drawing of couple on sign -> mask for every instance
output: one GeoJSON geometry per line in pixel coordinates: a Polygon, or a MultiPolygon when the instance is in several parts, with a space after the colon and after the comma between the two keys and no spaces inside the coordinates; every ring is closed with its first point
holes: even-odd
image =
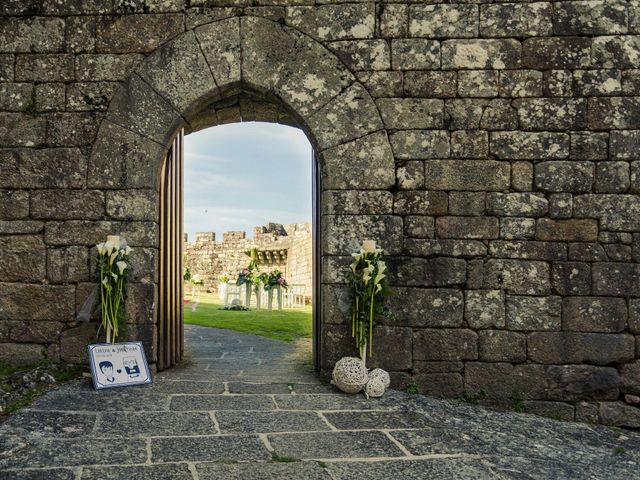
{"type": "MultiPolygon", "coordinates": [[[[107,360],[99,362],[99,369],[103,376],[104,376],[105,384],[114,384],[116,381],[115,373],[120,374],[122,373],[122,369],[114,370],[114,366],[112,362],[107,360]]],[[[125,357],[123,360],[124,369],[129,378],[137,378],[140,374],[140,368],[135,358],[133,357],[125,357]]]]}

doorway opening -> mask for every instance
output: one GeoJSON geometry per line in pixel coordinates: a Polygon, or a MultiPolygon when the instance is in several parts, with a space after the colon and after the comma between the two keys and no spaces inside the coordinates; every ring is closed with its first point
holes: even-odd
{"type": "Polygon", "coordinates": [[[185,323],[261,336],[296,344],[297,358],[319,369],[320,308],[319,289],[319,177],[313,148],[302,130],[285,124],[250,121],[229,123],[186,133],[182,129],[177,135],[166,157],[161,176],[160,285],[158,336],[158,369],[163,370],[180,362],[185,351],[185,323]]]}

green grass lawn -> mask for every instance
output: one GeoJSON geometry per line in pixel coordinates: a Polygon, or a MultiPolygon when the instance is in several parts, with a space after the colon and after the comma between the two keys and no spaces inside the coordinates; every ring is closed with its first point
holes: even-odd
{"type": "Polygon", "coordinates": [[[292,342],[301,338],[312,338],[312,310],[310,306],[300,309],[287,308],[280,311],[276,309],[269,311],[265,309],[258,311],[254,307],[249,311],[232,311],[218,310],[223,306],[215,294],[201,293],[200,301],[195,312],[191,312],[191,303],[184,305],[184,323],[232,330],[271,338],[288,342],[292,342]]]}

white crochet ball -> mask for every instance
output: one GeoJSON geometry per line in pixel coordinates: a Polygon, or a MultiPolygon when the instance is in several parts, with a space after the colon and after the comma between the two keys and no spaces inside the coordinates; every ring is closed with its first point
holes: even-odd
{"type": "Polygon", "coordinates": [[[369,379],[366,367],[359,358],[351,357],[344,357],[337,362],[332,373],[334,383],[339,389],[346,393],[358,393],[363,389],[369,379]]]}
{"type": "Polygon", "coordinates": [[[374,398],[381,397],[384,393],[386,389],[383,379],[379,377],[374,377],[369,380],[365,387],[365,395],[369,398],[374,398]]]}
{"type": "Polygon", "coordinates": [[[369,378],[372,379],[377,378],[381,379],[384,385],[385,389],[389,387],[390,385],[390,378],[389,374],[385,370],[378,368],[377,368],[369,372],[369,378]]]}

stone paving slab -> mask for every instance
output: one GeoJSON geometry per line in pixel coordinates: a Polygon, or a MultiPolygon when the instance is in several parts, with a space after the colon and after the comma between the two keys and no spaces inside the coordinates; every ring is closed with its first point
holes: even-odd
{"type": "Polygon", "coordinates": [[[122,467],[118,466],[100,467],[84,467],[82,473],[81,480],[193,480],[192,473],[187,464],[165,464],[153,465],[131,466],[122,467]]]}
{"type": "Polygon", "coordinates": [[[340,430],[357,430],[388,429],[413,429],[422,428],[428,425],[428,421],[425,415],[417,412],[327,412],[323,414],[327,421],[340,430]]]}
{"type": "Polygon", "coordinates": [[[164,437],[151,439],[151,462],[208,461],[266,460],[271,458],[271,454],[258,436],[234,436],[209,436],[187,437],[164,437]]]}
{"type": "Polygon", "coordinates": [[[285,411],[263,412],[224,411],[214,413],[222,433],[258,433],[281,432],[310,431],[317,431],[328,430],[331,428],[314,412],[291,412],[285,411]]]}
{"type": "Polygon", "coordinates": [[[70,395],[66,388],[54,391],[38,399],[31,407],[35,410],[86,411],[128,411],[169,410],[170,395],[151,393],[151,390],[142,386],[125,389],[115,389],[100,391],[96,391],[85,389],[77,390],[70,395]]]}
{"type": "Polygon", "coordinates": [[[2,471],[2,480],[77,480],[76,472],[74,470],[65,468],[60,468],[56,469],[18,470],[9,471],[9,470],[2,471]]]}
{"type": "Polygon", "coordinates": [[[344,410],[398,410],[398,405],[391,404],[380,399],[367,399],[360,395],[351,395],[339,394],[329,395],[307,394],[302,394],[298,395],[275,395],[274,398],[278,408],[286,410],[308,410],[321,411],[344,410]]]}
{"type": "Polygon", "coordinates": [[[23,410],[18,412],[10,417],[7,421],[2,424],[3,432],[7,434],[36,434],[41,436],[52,435],[59,437],[76,437],[90,434],[93,430],[96,422],[96,415],[83,413],[55,413],[36,411],[23,410]]]}
{"type": "Polygon", "coordinates": [[[438,459],[385,461],[375,462],[333,462],[327,465],[327,469],[334,480],[352,480],[356,478],[371,480],[419,479],[424,480],[435,478],[463,480],[475,480],[484,478],[499,479],[505,479],[510,477],[501,475],[482,463],[481,459],[463,459],[454,457],[438,459]]]}
{"type": "Polygon", "coordinates": [[[177,395],[172,397],[171,402],[171,410],[176,411],[206,411],[229,410],[239,410],[243,411],[250,410],[273,410],[276,408],[274,403],[272,397],[263,395],[253,395],[249,396],[235,395],[177,395]]]}
{"type": "Polygon", "coordinates": [[[277,455],[297,459],[311,459],[383,457],[400,457],[405,455],[400,448],[381,431],[360,431],[358,432],[333,432],[311,433],[291,433],[276,435],[269,435],[268,439],[277,455]]]}
{"type": "Polygon", "coordinates": [[[225,387],[223,381],[194,381],[190,380],[176,381],[169,381],[152,383],[151,388],[152,392],[178,394],[183,393],[194,394],[198,393],[209,394],[219,394],[225,392],[225,387]]]}
{"type": "Polygon", "coordinates": [[[218,433],[214,422],[209,414],[197,412],[153,412],[120,414],[120,413],[102,413],[99,418],[98,426],[95,432],[96,436],[105,436],[142,437],[172,435],[212,435],[218,433]]]}
{"type": "Polygon", "coordinates": [[[195,466],[200,480],[271,480],[275,479],[326,480],[331,480],[328,472],[317,463],[313,462],[294,462],[290,463],[273,463],[227,464],[202,463],[195,466]]]}

